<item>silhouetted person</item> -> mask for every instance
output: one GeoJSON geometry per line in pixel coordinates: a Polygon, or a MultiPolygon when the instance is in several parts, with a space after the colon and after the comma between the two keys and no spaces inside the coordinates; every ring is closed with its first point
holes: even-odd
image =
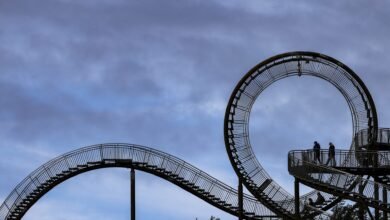
{"type": "Polygon", "coordinates": [[[326,163],[327,166],[330,161],[331,165],[330,163],[331,166],[336,166],[335,153],[335,146],[333,145],[334,144],[330,142],[329,144],[328,159],[326,163]]]}
{"type": "Polygon", "coordinates": [[[321,149],[320,144],[316,141],[314,141],[313,151],[314,153],[314,162],[317,162],[317,159],[320,164],[321,162],[320,155],[320,151],[321,149]]]}
{"type": "Polygon", "coordinates": [[[317,192],[317,198],[315,202],[314,201],[314,205],[319,205],[325,202],[325,200],[323,196],[322,196],[320,192],[317,192]]]}

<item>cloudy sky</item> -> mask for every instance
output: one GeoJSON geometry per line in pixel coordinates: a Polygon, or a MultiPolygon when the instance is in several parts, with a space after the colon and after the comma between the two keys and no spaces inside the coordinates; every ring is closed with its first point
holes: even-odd
{"type": "MultiPolygon", "coordinates": [[[[228,99],[235,85],[246,72],[260,61],[280,53],[299,50],[320,52],[338,59],[354,70],[365,82],[375,100],[381,127],[390,127],[389,98],[390,73],[388,67],[390,60],[390,4],[380,1],[243,1],[186,1],[66,0],[18,1],[0,0],[0,187],[0,203],[21,180],[37,167],[57,155],[88,145],[111,142],[133,143],[152,147],[179,157],[232,186],[236,186],[237,180],[226,154],[223,139],[223,116],[228,99]]],[[[251,142],[261,163],[279,183],[292,193],[292,178],[288,175],[286,159],[288,150],[310,148],[314,139],[325,145],[332,140],[338,148],[348,148],[352,131],[350,114],[346,102],[336,89],[317,78],[286,78],[272,85],[260,95],[253,108],[250,124],[251,142]]],[[[42,219],[86,220],[99,219],[129,219],[129,172],[124,169],[105,169],[87,173],[68,180],[51,191],[35,204],[24,218],[29,220],[42,219]]],[[[139,220],[156,219],[206,219],[212,215],[229,220],[234,218],[160,178],[137,171],[137,216],[139,220]]]]}

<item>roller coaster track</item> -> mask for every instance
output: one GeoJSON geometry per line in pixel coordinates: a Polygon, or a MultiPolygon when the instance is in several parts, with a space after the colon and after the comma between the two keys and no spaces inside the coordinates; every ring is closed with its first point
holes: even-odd
{"type": "MultiPolygon", "coordinates": [[[[388,201],[390,186],[390,129],[379,128],[375,105],[368,90],[360,78],[349,68],[338,60],[319,53],[307,52],[291,52],[272,57],[253,67],[239,82],[231,94],[225,113],[224,128],[225,146],[231,163],[239,179],[252,195],[243,195],[243,211],[244,219],[270,219],[274,218],[293,219],[328,219],[330,215],[326,211],[346,199],[389,213],[390,207],[388,201]],[[258,96],[269,86],[276,81],[293,76],[308,76],[317,77],[330,83],[343,95],[351,112],[353,129],[350,150],[336,151],[336,164],[329,165],[313,163],[313,152],[309,150],[296,150],[288,152],[288,170],[299,182],[316,189],[300,197],[292,195],[275,182],[262,166],[255,156],[249,137],[249,121],[251,109],[258,96]],[[325,200],[315,206],[304,204],[308,200],[317,198],[318,189],[325,200]],[[364,177],[375,177],[376,182],[364,177]]],[[[236,216],[240,215],[238,191],[182,160],[166,153],[142,146],[127,144],[102,144],[82,148],[57,157],[38,168],[23,180],[11,193],[0,207],[0,220],[21,219],[24,215],[43,195],[62,182],[76,175],[99,168],[116,167],[133,168],[153,174],[167,180],[218,208],[236,216]]],[[[322,151],[321,158],[324,163],[327,159],[328,151],[322,151]]]]}
{"type": "MultiPolygon", "coordinates": [[[[216,207],[233,215],[238,215],[238,197],[237,190],[212,177],[199,169],[176,157],[160,151],[146,147],[127,144],[103,144],[86,147],[67,153],[52,160],[39,167],[22,181],[12,192],[5,201],[0,208],[0,219],[20,219],[36,201],[52,188],[64,181],[76,175],[89,171],[101,168],[116,167],[133,168],[153,174],[171,182],[216,207]]],[[[266,208],[252,196],[244,195],[244,214],[247,219],[269,219],[275,215],[266,208]]]]}
{"type": "MultiPolygon", "coordinates": [[[[353,132],[351,143],[351,151],[360,150],[377,150],[382,142],[377,139],[388,139],[387,130],[383,130],[378,134],[378,122],[375,104],[367,88],[359,77],[349,68],[338,60],[319,53],[307,52],[291,52],[272,57],[260,63],[251,69],[237,84],[230,97],[225,114],[224,132],[226,149],[231,163],[236,173],[251,194],[277,215],[283,218],[293,219],[302,217],[304,207],[303,202],[309,198],[316,199],[317,192],[313,191],[303,196],[294,204],[295,197],[285,190],[270,177],[256,157],[249,138],[249,120],[252,107],[256,99],[266,88],[279,80],[289,77],[304,77],[308,76],[320,78],[330,83],[343,95],[351,111],[353,132]],[[273,205],[270,201],[277,202],[278,206],[273,205]]],[[[296,175],[306,184],[315,189],[319,189],[329,193],[323,193],[326,201],[320,208],[325,211],[345,198],[343,193],[338,193],[331,188],[327,190],[323,187],[318,187],[323,183],[312,175],[305,173],[305,169],[301,169],[297,174],[293,168],[289,174],[296,175]]],[[[331,172],[325,169],[322,169],[330,174],[329,180],[333,180],[337,176],[341,176],[335,169],[331,172]]],[[[347,184],[352,177],[340,179],[338,184],[347,184]]],[[[312,165],[312,169],[321,170],[313,164],[304,163],[305,167],[312,165]]],[[[370,187],[373,183],[363,186],[370,187]]],[[[294,158],[288,157],[295,162],[294,158]]]]}

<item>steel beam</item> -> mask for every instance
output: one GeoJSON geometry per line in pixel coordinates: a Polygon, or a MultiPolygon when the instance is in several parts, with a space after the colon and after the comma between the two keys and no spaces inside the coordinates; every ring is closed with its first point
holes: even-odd
{"type": "Polygon", "coordinates": [[[295,177],[294,188],[295,204],[295,214],[298,219],[299,219],[300,215],[299,210],[300,206],[299,201],[300,196],[299,187],[299,180],[296,178],[295,177]]]}
{"type": "Polygon", "coordinates": [[[243,220],[244,218],[243,210],[244,212],[243,205],[243,186],[241,178],[239,176],[238,180],[239,178],[238,185],[238,198],[239,214],[239,220],[243,220]]]}
{"type": "MultiPolygon", "coordinates": [[[[376,177],[374,177],[375,184],[374,185],[374,198],[377,202],[379,199],[379,193],[378,178],[376,177]]],[[[379,220],[380,216],[380,213],[378,208],[375,208],[375,220],[379,220]]]]}
{"type": "MultiPolygon", "coordinates": [[[[386,188],[383,188],[383,192],[381,193],[383,193],[382,197],[383,199],[383,203],[386,204],[388,203],[387,198],[387,192],[386,188]]],[[[388,219],[388,215],[387,211],[383,211],[383,219],[388,219]]]]}
{"type": "Polygon", "coordinates": [[[130,183],[131,187],[130,185],[131,191],[131,220],[135,220],[136,218],[136,212],[135,208],[136,210],[135,197],[135,172],[134,168],[131,168],[131,176],[130,180],[131,179],[130,183]]]}

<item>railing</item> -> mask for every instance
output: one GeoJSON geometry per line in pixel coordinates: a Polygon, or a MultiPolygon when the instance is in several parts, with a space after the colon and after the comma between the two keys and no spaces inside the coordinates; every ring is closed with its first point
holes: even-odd
{"type": "Polygon", "coordinates": [[[390,208],[387,203],[387,199],[390,195],[390,186],[378,183],[361,177],[357,175],[353,175],[328,166],[319,165],[309,160],[305,160],[303,156],[304,150],[299,155],[297,151],[292,151],[289,153],[288,160],[289,172],[296,177],[302,180],[312,184],[312,186],[324,191],[329,191],[336,192],[344,198],[360,202],[365,202],[369,206],[384,210],[389,210],[390,208]],[[375,195],[376,190],[383,193],[375,195]]]}
{"type": "MultiPolygon", "coordinates": [[[[356,133],[356,134],[354,138],[354,143],[356,147],[362,147],[366,146],[370,144],[369,131],[368,129],[363,129],[356,133]]],[[[375,141],[375,143],[386,145],[389,145],[390,147],[390,128],[379,128],[378,131],[375,141]]]]}
{"type": "MultiPolygon", "coordinates": [[[[212,199],[206,200],[217,207],[221,207],[221,204],[232,213],[237,213],[238,209],[238,194],[236,190],[195,167],[180,159],[169,154],[146,147],[126,144],[103,144],[83,148],[73,151],[58,157],[51,160],[34,171],[21,182],[15,188],[0,207],[0,219],[7,219],[19,206],[27,198],[31,197],[39,189],[43,187],[50,189],[52,184],[58,184],[59,178],[63,180],[72,176],[72,172],[81,172],[85,169],[91,170],[91,169],[110,166],[124,166],[123,163],[127,163],[127,166],[142,167],[143,170],[151,170],[154,172],[159,172],[159,176],[165,177],[176,184],[181,186],[193,188],[192,193],[205,200],[205,195],[212,199]],[[198,189],[199,193],[195,193],[198,189]]],[[[266,208],[252,196],[244,195],[244,209],[246,213],[252,213],[257,216],[274,216],[274,214],[266,208]]]]}
{"type": "MultiPolygon", "coordinates": [[[[365,151],[335,150],[335,154],[332,160],[328,150],[321,150],[319,160],[320,158],[320,165],[343,168],[373,168],[390,167],[390,151],[365,151]]],[[[289,160],[291,156],[292,157],[303,161],[310,162],[315,164],[319,164],[318,160],[315,156],[315,152],[312,150],[294,150],[289,152],[289,160]]]]}
{"type": "Polygon", "coordinates": [[[383,144],[389,144],[390,146],[390,128],[380,128],[378,131],[377,142],[383,144]]]}

